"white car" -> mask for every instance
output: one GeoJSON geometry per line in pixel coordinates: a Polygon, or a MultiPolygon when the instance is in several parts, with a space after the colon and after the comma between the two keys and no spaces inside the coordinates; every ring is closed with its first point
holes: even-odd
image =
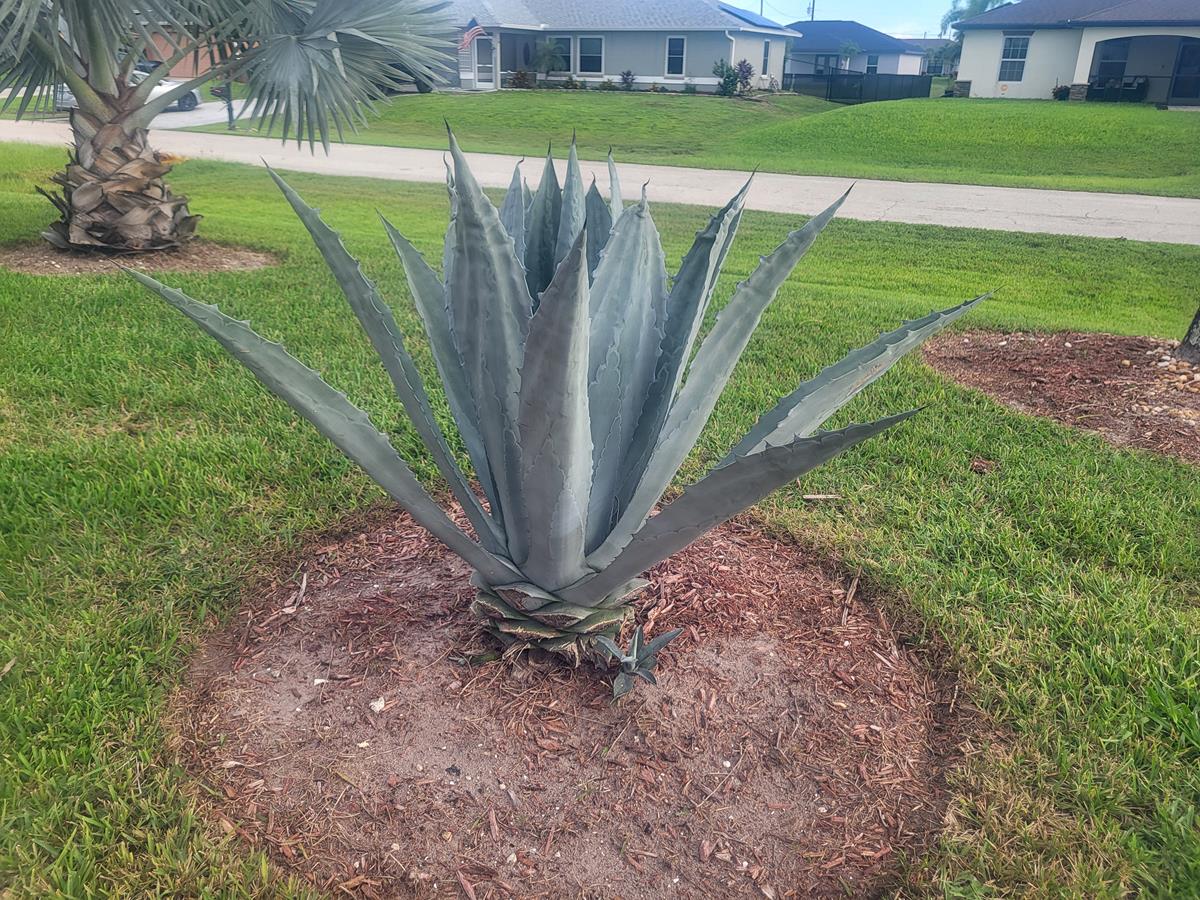
{"type": "MultiPolygon", "coordinates": [[[[57,109],[68,109],[75,108],[77,104],[75,97],[66,85],[61,84],[56,87],[55,98],[55,105],[57,109]]],[[[201,103],[199,92],[194,89],[176,99],[175,104],[167,108],[183,111],[189,111],[194,109],[201,103]]],[[[155,85],[151,90],[150,99],[156,98],[179,86],[181,82],[167,78],[155,85]]],[[[134,71],[130,79],[130,84],[137,84],[146,77],[146,72],[134,71]]]]}

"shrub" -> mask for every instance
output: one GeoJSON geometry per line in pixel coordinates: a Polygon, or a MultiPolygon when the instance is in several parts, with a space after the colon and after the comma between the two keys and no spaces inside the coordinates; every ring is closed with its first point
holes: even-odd
{"type": "Polygon", "coordinates": [[[739,93],[744,94],[749,93],[752,88],[755,75],[755,69],[745,58],[737,63],[734,69],[737,79],[737,89],[739,93]]]}
{"type": "Polygon", "coordinates": [[[597,85],[597,90],[608,91],[613,91],[617,90],[617,86],[611,78],[606,78],[597,85]]]}
{"type": "Polygon", "coordinates": [[[685,83],[683,89],[683,94],[694,94],[698,93],[696,84],[689,79],[685,83]]]}
{"type": "Polygon", "coordinates": [[[484,497],[478,497],[455,459],[391,309],[331,228],[274,171],[270,172],[311,235],[380,358],[410,419],[475,534],[471,535],[444,512],[366,413],[278,344],[265,340],[244,323],[132,269],[129,273],[206,331],[387,490],[398,503],[474,570],[472,612],[509,653],[536,648],[579,661],[620,662],[613,693],[627,692],[637,676],[651,682],[655,655],[675,632],[649,640],[638,627],[627,653],[615,643],[644,582],[639,575],[747,507],[837,454],[908,419],[912,411],[828,432],[818,428],[904,354],[973,307],[979,299],[907,323],[821,372],[780,400],[705,476],[654,512],[704,428],[751,335],[777,291],[842,204],[844,196],[791,234],[737,286],[703,339],[698,340],[722,265],[737,231],[750,182],[699,231],[674,280],[668,280],[664,254],[645,198],[626,208],[610,156],[610,198],[606,203],[594,184],[585,191],[573,143],[562,189],[548,155],[537,192],[528,200],[518,166],[499,211],[479,186],[452,134],[451,218],[444,251],[445,282],[390,223],[384,224],[403,267],[449,407],[484,497]]]}
{"type": "Polygon", "coordinates": [[[636,83],[636,76],[632,71],[627,69],[619,73],[619,77],[621,82],[621,89],[627,91],[632,91],[636,83]]]}
{"type": "Polygon", "coordinates": [[[714,65],[712,72],[719,79],[715,91],[722,96],[731,97],[736,94],[738,86],[738,75],[736,69],[723,59],[719,59],[714,65]]]}
{"type": "Polygon", "coordinates": [[[510,75],[509,84],[509,88],[520,89],[531,89],[537,86],[536,78],[534,74],[524,69],[518,69],[510,75]]]}
{"type": "Polygon", "coordinates": [[[1070,95],[1070,85],[1063,84],[1055,86],[1051,92],[1053,100],[1063,101],[1068,100],[1070,95]]]}

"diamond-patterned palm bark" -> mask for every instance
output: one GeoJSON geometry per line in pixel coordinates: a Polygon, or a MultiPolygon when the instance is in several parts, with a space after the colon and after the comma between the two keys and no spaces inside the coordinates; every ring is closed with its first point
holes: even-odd
{"type": "Polygon", "coordinates": [[[61,196],[42,191],[55,205],[63,217],[42,234],[57,248],[120,253],[160,250],[178,247],[193,236],[199,217],[190,214],[185,196],[174,195],[163,179],[172,167],[149,146],[147,129],[126,130],[120,123],[101,124],[75,109],[70,117],[76,145],[66,168],[51,179],[63,188],[61,196]]]}

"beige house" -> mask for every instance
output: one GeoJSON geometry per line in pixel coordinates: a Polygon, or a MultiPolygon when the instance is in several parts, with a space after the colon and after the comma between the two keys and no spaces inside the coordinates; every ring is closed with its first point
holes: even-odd
{"type": "Polygon", "coordinates": [[[465,90],[487,91],[505,87],[515,71],[533,72],[536,45],[549,41],[559,52],[559,68],[548,76],[549,81],[578,80],[593,87],[607,80],[619,83],[622,72],[631,71],[635,88],[680,91],[690,85],[697,91],[713,92],[718,82],[712,71],[715,62],[748,60],[755,69],[758,87],[767,87],[772,79],[781,84],[788,39],[796,34],[756,14],[716,0],[603,0],[589,4],[573,0],[453,0],[449,9],[465,40],[460,46],[457,70],[450,73],[450,84],[465,90]]]}
{"type": "Polygon", "coordinates": [[[1050,98],[1055,88],[1063,88],[1072,100],[1146,102],[1175,106],[1200,106],[1200,0],[1022,0],[954,24],[964,37],[958,75],[960,91],[967,90],[972,97],[1050,98]]]}

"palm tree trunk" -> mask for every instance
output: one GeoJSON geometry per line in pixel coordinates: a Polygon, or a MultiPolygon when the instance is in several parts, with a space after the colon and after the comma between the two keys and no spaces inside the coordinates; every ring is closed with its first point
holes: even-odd
{"type": "Polygon", "coordinates": [[[193,236],[199,217],[190,214],[185,196],[173,195],[163,178],[172,168],[149,146],[146,128],[127,128],[119,122],[103,122],[77,108],[70,114],[75,147],[65,169],[51,179],[63,188],[61,196],[42,191],[55,205],[63,217],[42,234],[50,243],[62,249],[124,253],[176,248],[193,236]]]}
{"type": "Polygon", "coordinates": [[[1200,308],[1196,314],[1176,353],[1178,358],[1195,366],[1200,366],[1200,308]]]}

